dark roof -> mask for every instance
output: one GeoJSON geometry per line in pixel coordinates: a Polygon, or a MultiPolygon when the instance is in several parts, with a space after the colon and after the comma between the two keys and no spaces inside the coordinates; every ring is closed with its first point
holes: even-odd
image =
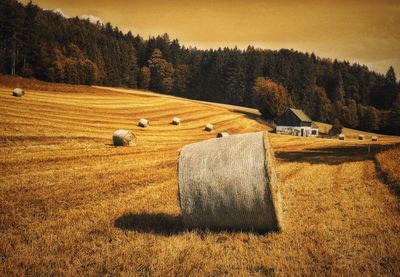
{"type": "Polygon", "coordinates": [[[312,122],[312,121],[302,110],[298,109],[289,108],[289,110],[290,110],[303,122],[312,122]]]}

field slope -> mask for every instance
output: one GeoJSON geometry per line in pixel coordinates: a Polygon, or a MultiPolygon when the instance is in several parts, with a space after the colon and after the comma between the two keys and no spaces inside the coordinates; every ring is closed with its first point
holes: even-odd
{"type": "MultiPolygon", "coordinates": [[[[228,275],[400,275],[400,202],[378,175],[372,153],[380,149],[380,145],[373,144],[371,155],[367,150],[369,141],[342,141],[322,139],[306,139],[270,134],[276,153],[283,204],[283,232],[266,234],[217,232],[184,229],[181,223],[179,204],[177,198],[177,159],[180,148],[186,144],[214,137],[220,131],[239,133],[270,130],[245,113],[225,108],[161,96],[118,92],[102,88],[30,83],[26,81],[24,86],[36,87],[21,98],[11,97],[10,84],[0,86],[0,275],[141,275],[145,276],[228,275]],[[138,146],[129,148],[116,148],[112,146],[112,132],[118,128],[131,129],[138,136],[138,146]],[[150,128],[139,129],[135,123],[142,117],[150,119],[150,128]],[[181,116],[183,123],[180,127],[168,124],[174,116],[181,116]],[[201,130],[206,122],[214,123],[215,131],[209,133],[201,130]]],[[[398,138],[384,137],[377,144],[391,144],[400,142],[398,138]]]]}

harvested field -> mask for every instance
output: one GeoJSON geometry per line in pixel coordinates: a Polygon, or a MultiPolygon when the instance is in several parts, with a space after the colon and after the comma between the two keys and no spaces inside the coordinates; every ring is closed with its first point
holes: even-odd
{"type": "Polygon", "coordinates": [[[380,136],[378,142],[360,141],[351,138],[344,141],[271,135],[271,141],[276,153],[283,204],[283,232],[261,235],[249,232],[216,232],[186,229],[182,226],[178,199],[177,161],[180,148],[187,144],[215,137],[215,132],[226,132],[237,134],[270,129],[239,110],[235,112],[221,106],[215,106],[161,96],[119,92],[91,87],[41,83],[37,90],[29,90],[29,81],[24,80],[25,97],[18,99],[10,95],[10,87],[16,86],[15,82],[9,81],[0,84],[0,275],[140,275],[144,276],[195,275],[400,275],[400,203],[398,198],[380,177],[374,162],[374,151],[379,151],[380,145],[398,143],[400,138],[380,136]],[[119,128],[134,131],[137,138],[137,147],[113,147],[112,133],[119,128]],[[151,121],[151,128],[143,129],[137,126],[137,121],[143,117],[151,121]],[[179,128],[170,124],[173,116],[179,116],[183,121],[179,128]],[[214,132],[206,132],[202,129],[207,122],[213,122],[214,132]],[[372,152],[368,153],[368,144],[372,144],[372,152]]]}
{"type": "Polygon", "coordinates": [[[388,149],[377,154],[376,157],[377,166],[382,176],[388,184],[388,185],[392,187],[395,193],[397,193],[400,197],[400,146],[394,148],[388,149]]]}

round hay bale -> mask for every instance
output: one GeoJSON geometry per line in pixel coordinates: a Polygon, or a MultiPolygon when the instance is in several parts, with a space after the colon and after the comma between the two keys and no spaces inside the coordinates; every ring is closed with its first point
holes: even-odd
{"type": "Polygon", "coordinates": [[[12,93],[12,96],[19,97],[21,97],[25,95],[25,94],[24,90],[19,88],[15,88],[12,93]]]}
{"type": "Polygon", "coordinates": [[[378,141],[378,137],[376,136],[372,136],[371,139],[373,141],[378,141]]]}
{"type": "Polygon", "coordinates": [[[150,122],[146,119],[143,119],[143,118],[139,120],[138,125],[140,127],[144,128],[148,127],[149,123],[150,122]]]}
{"type": "Polygon", "coordinates": [[[113,140],[114,146],[135,146],[136,144],[136,137],[131,131],[125,130],[116,130],[113,135],[113,140]]]}
{"type": "Polygon", "coordinates": [[[204,129],[206,130],[204,131],[212,131],[214,128],[212,124],[208,123],[209,124],[206,124],[204,129]]]}
{"type": "Polygon", "coordinates": [[[339,134],[338,139],[341,140],[345,140],[345,135],[343,134],[339,134]]]}
{"type": "Polygon", "coordinates": [[[188,145],[181,150],[178,165],[179,195],[183,221],[186,226],[191,227],[206,228],[219,230],[223,229],[238,230],[251,230],[262,232],[279,230],[278,218],[280,218],[277,185],[277,180],[273,166],[273,154],[269,144],[268,136],[262,132],[231,136],[225,139],[212,139],[188,145]]]}
{"type": "Polygon", "coordinates": [[[220,132],[217,134],[217,138],[225,137],[229,137],[230,136],[229,133],[225,132],[220,132]]]}
{"type": "Polygon", "coordinates": [[[180,118],[176,117],[174,117],[171,123],[174,125],[180,125],[181,121],[180,118]]]}
{"type": "Polygon", "coordinates": [[[364,138],[364,135],[358,135],[358,140],[364,140],[365,136],[364,138]]]}

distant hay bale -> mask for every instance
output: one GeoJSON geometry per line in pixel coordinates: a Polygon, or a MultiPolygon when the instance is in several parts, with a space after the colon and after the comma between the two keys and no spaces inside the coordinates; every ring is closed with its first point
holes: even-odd
{"type": "Polygon", "coordinates": [[[205,125],[205,130],[208,131],[212,131],[214,128],[212,124],[209,123],[205,125]]]}
{"type": "Polygon", "coordinates": [[[364,140],[365,136],[364,138],[364,135],[360,135],[362,134],[358,135],[358,140],[364,140]]]}
{"type": "Polygon", "coordinates": [[[279,230],[278,218],[280,218],[279,195],[277,188],[277,180],[273,164],[273,154],[269,144],[267,133],[260,132],[231,136],[225,139],[212,139],[188,145],[183,148],[180,153],[178,168],[179,182],[179,195],[183,221],[186,226],[212,229],[251,230],[262,232],[279,230]]]}
{"type": "Polygon", "coordinates": [[[21,97],[25,95],[25,94],[24,90],[19,88],[15,88],[12,93],[12,96],[19,97],[21,97]]]}
{"type": "Polygon", "coordinates": [[[181,121],[180,118],[176,117],[174,117],[171,123],[174,125],[180,125],[181,121]]]}
{"type": "Polygon", "coordinates": [[[136,145],[136,136],[130,131],[126,130],[123,130],[119,129],[121,130],[116,130],[113,135],[113,142],[115,146],[132,146],[136,145]]]}
{"type": "Polygon", "coordinates": [[[343,134],[339,134],[338,138],[340,139],[338,140],[345,140],[345,135],[343,134]]]}
{"type": "Polygon", "coordinates": [[[149,123],[150,122],[146,119],[143,119],[143,118],[139,120],[138,125],[140,127],[144,128],[148,127],[149,123]]]}
{"type": "Polygon", "coordinates": [[[229,137],[230,136],[229,133],[225,132],[220,132],[217,134],[217,138],[225,137],[229,137]]]}
{"type": "Polygon", "coordinates": [[[376,136],[372,136],[371,139],[373,141],[378,141],[378,137],[376,136]]]}

